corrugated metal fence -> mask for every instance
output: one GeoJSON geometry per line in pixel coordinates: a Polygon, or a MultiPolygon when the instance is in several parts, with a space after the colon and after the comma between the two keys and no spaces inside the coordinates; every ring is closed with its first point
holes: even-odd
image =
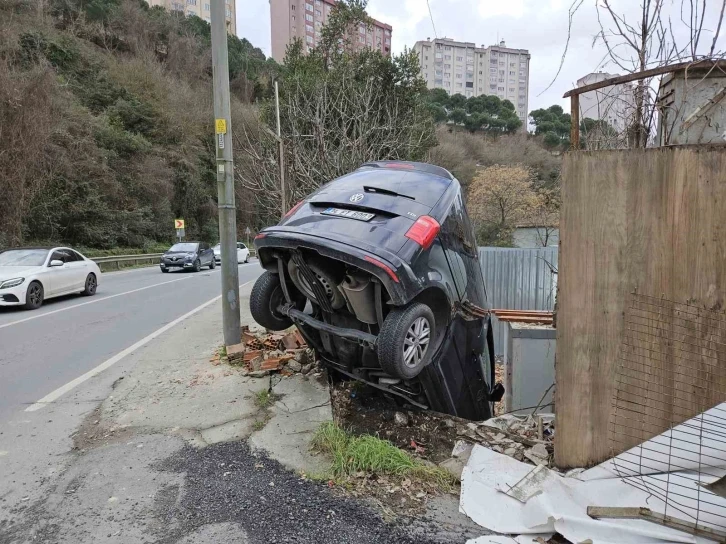
{"type": "MultiPolygon", "coordinates": [[[[479,254],[490,308],[553,311],[557,287],[558,247],[526,249],[479,247],[479,254]]],[[[496,355],[502,355],[504,350],[505,326],[493,316],[493,329],[496,355]]]]}

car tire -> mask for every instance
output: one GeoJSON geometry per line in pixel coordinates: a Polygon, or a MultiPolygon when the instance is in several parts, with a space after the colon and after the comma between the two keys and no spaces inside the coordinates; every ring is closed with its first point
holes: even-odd
{"type": "Polygon", "coordinates": [[[210,261],[209,268],[211,270],[215,269],[216,265],[215,259],[214,258],[210,261]]]}
{"type": "Polygon", "coordinates": [[[84,296],[91,296],[95,295],[97,288],[97,280],[96,275],[92,273],[87,276],[84,289],[81,294],[84,296]]]}
{"type": "Polygon", "coordinates": [[[278,275],[265,271],[256,281],[250,295],[250,309],[253,319],[260,325],[268,329],[275,331],[283,330],[289,328],[293,323],[289,317],[279,314],[276,310],[277,306],[285,301],[284,294],[280,283],[280,279],[278,275]]]}
{"type": "Polygon", "coordinates": [[[249,262],[249,253],[245,258],[244,262],[245,264],[249,262]]]}
{"type": "Polygon", "coordinates": [[[166,268],[162,268],[161,271],[163,273],[167,273],[170,271],[166,268]]]}
{"type": "Polygon", "coordinates": [[[195,272],[199,272],[201,269],[201,263],[199,259],[198,259],[194,261],[193,266],[193,271],[195,272]]]}
{"type": "Polygon", "coordinates": [[[378,336],[377,349],[379,362],[383,370],[392,376],[403,379],[411,379],[418,375],[431,360],[433,349],[432,343],[435,336],[435,322],[432,310],[426,304],[415,302],[407,306],[394,309],[386,316],[378,336]]]}
{"type": "Polygon", "coordinates": [[[29,284],[26,294],[26,302],[24,306],[25,310],[34,310],[42,306],[44,299],[44,291],[43,287],[41,283],[37,281],[34,281],[29,284]]]}

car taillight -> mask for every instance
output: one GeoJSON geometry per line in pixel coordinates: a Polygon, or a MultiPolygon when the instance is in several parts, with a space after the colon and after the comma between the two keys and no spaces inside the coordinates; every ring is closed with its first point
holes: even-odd
{"type": "Polygon", "coordinates": [[[284,216],[284,218],[286,218],[294,213],[303,205],[305,201],[303,200],[299,202],[287,212],[284,216]]]}
{"type": "Polygon", "coordinates": [[[406,233],[405,236],[419,244],[422,248],[427,249],[430,247],[440,230],[440,225],[436,220],[429,216],[421,216],[416,221],[409,229],[406,233]]]}
{"type": "Polygon", "coordinates": [[[266,236],[266,233],[258,233],[254,238],[255,240],[263,238],[266,236]]]}
{"type": "Polygon", "coordinates": [[[369,256],[365,256],[364,259],[369,262],[382,269],[391,277],[394,282],[399,283],[399,280],[395,273],[396,272],[384,263],[380,261],[369,256]]]}

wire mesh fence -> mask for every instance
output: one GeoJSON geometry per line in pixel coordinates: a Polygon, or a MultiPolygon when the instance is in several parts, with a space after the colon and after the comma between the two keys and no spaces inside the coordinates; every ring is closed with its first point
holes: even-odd
{"type": "Polygon", "coordinates": [[[609,440],[615,456],[611,461],[612,468],[625,482],[649,493],[654,503],[648,506],[676,519],[706,530],[726,533],[726,390],[726,316],[723,312],[708,310],[691,305],[633,293],[626,310],[616,378],[616,391],[610,424],[609,440]]]}

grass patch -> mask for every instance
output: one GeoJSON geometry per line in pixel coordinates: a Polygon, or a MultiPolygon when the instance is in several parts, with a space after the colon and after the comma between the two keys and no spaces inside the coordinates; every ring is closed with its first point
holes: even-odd
{"type": "Polygon", "coordinates": [[[272,405],[275,399],[272,393],[267,389],[256,392],[254,401],[256,405],[260,408],[266,408],[272,405]]]}
{"type": "Polygon", "coordinates": [[[456,483],[455,478],[446,471],[438,467],[425,464],[387,441],[370,435],[355,436],[345,431],[333,422],[325,422],[320,428],[313,439],[313,449],[332,456],[331,475],[335,480],[347,480],[361,472],[420,480],[434,484],[444,492],[450,491],[456,483]]]}
{"type": "Polygon", "coordinates": [[[225,345],[222,345],[218,350],[219,357],[222,358],[226,358],[227,356],[227,350],[225,345]]]}

